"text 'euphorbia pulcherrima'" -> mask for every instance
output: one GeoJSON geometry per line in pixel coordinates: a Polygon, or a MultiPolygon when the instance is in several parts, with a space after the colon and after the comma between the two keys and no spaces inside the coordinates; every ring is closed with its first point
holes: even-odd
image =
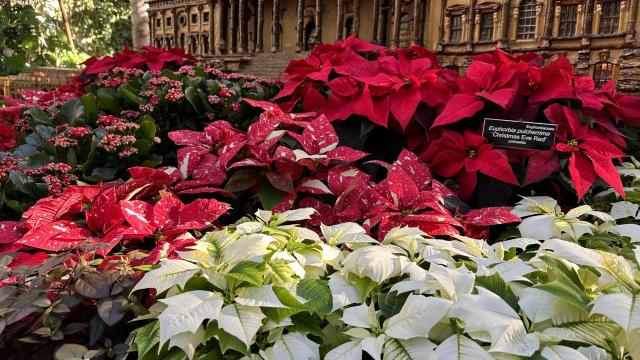
{"type": "Polygon", "coordinates": [[[457,184],[460,188],[461,198],[466,199],[470,198],[476,186],[479,172],[483,174],[510,184],[519,185],[519,182],[511,167],[508,156],[504,150],[494,149],[493,145],[488,143],[487,139],[469,130],[465,131],[463,135],[455,131],[445,130],[438,139],[432,142],[428,148],[422,155],[434,172],[444,177],[456,179],[457,184]]]}
{"type": "Polygon", "coordinates": [[[569,155],[568,166],[569,172],[577,194],[578,198],[582,198],[596,180],[600,178],[610,185],[614,190],[624,197],[624,190],[620,177],[613,164],[611,159],[619,159],[626,155],[620,149],[607,140],[603,134],[583,123],[578,116],[571,108],[558,104],[553,104],[544,111],[549,120],[559,125],[558,137],[555,146],[556,150],[569,155]]]}

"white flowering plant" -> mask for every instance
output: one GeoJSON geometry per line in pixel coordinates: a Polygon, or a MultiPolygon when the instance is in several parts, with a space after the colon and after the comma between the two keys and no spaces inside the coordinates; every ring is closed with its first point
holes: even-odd
{"type": "MultiPolygon", "coordinates": [[[[320,235],[301,225],[314,213],[312,209],[299,209],[277,214],[260,210],[255,217],[207,234],[178,258],[165,260],[146,274],[133,290],[153,289],[158,295],[148,314],[139,317],[130,350],[140,359],[361,359],[364,354],[374,359],[640,359],[640,248],[637,242],[627,241],[631,253],[625,256],[607,251],[589,249],[572,240],[563,222],[559,231],[543,238],[515,238],[492,245],[463,236],[450,240],[430,238],[418,229],[405,227],[392,229],[381,242],[374,241],[358,224],[350,223],[322,227],[320,235]]],[[[575,212],[610,221],[611,214],[590,213],[584,208],[565,215],[565,223],[576,225],[575,212]]],[[[583,227],[596,233],[599,225],[583,227]]]]}

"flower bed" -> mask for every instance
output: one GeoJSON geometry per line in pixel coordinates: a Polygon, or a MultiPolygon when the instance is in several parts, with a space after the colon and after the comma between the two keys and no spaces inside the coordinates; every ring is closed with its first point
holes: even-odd
{"type": "Polygon", "coordinates": [[[53,93],[32,92],[0,109],[3,151],[0,178],[4,208],[0,232],[0,347],[12,349],[13,357],[110,358],[243,359],[461,359],[524,358],[619,359],[640,357],[639,282],[640,240],[640,164],[631,156],[638,145],[630,136],[640,119],[633,110],[640,100],[616,93],[612,83],[598,90],[588,78],[575,76],[564,57],[544,67],[536,55],[511,56],[500,51],[477,57],[464,77],[440,67],[434,54],[418,47],[388,51],[352,37],[335,45],[320,45],[308,58],[290,63],[283,84],[191,66],[184,53],[147,48],[140,53],[129,50],[104,59],[92,59],[74,83],[53,93]],[[554,147],[543,151],[505,149],[494,145],[481,132],[484,117],[558,125],[554,147]]]}

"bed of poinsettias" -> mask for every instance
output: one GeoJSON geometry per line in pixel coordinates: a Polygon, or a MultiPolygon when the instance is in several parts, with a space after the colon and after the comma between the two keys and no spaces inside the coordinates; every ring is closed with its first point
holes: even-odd
{"type": "Polygon", "coordinates": [[[0,116],[0,346],[11,359],[54,358],[223,359],[640,359],[640,163],[637,158],[640,99],[616,93],[613,82],[597,90],[590,78],[577,76],[564,57],[546,64],[535,54],[512,56],[499,51],[476,57],[464,77],[441,67],[432,53],[417,47],[389,51],[352,37],[341,43],[319,46],[305,59],[291,62],[281,83],[192,66],[192,59],[181,51],[147,48],[88,61],[82,75],[54,93],[25,92],[22,99],[4,98],[0,116]],[[484,117],[557,124],[554,147],[540,151],[497,148],[481,135],[484,117]]]}

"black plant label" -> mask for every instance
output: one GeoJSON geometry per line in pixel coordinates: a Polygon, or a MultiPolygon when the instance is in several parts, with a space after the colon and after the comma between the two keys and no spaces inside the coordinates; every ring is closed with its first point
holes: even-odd
{"type": "Polygon", "coordinates": [[[500,119],[485,118],[483,129],[483,137],[487,138],[494,146],[501,147],[522,149],[535,150],[549,150],[553,147],[555,140],[557,128],[557,124],[542,123],[500,119]]]}

